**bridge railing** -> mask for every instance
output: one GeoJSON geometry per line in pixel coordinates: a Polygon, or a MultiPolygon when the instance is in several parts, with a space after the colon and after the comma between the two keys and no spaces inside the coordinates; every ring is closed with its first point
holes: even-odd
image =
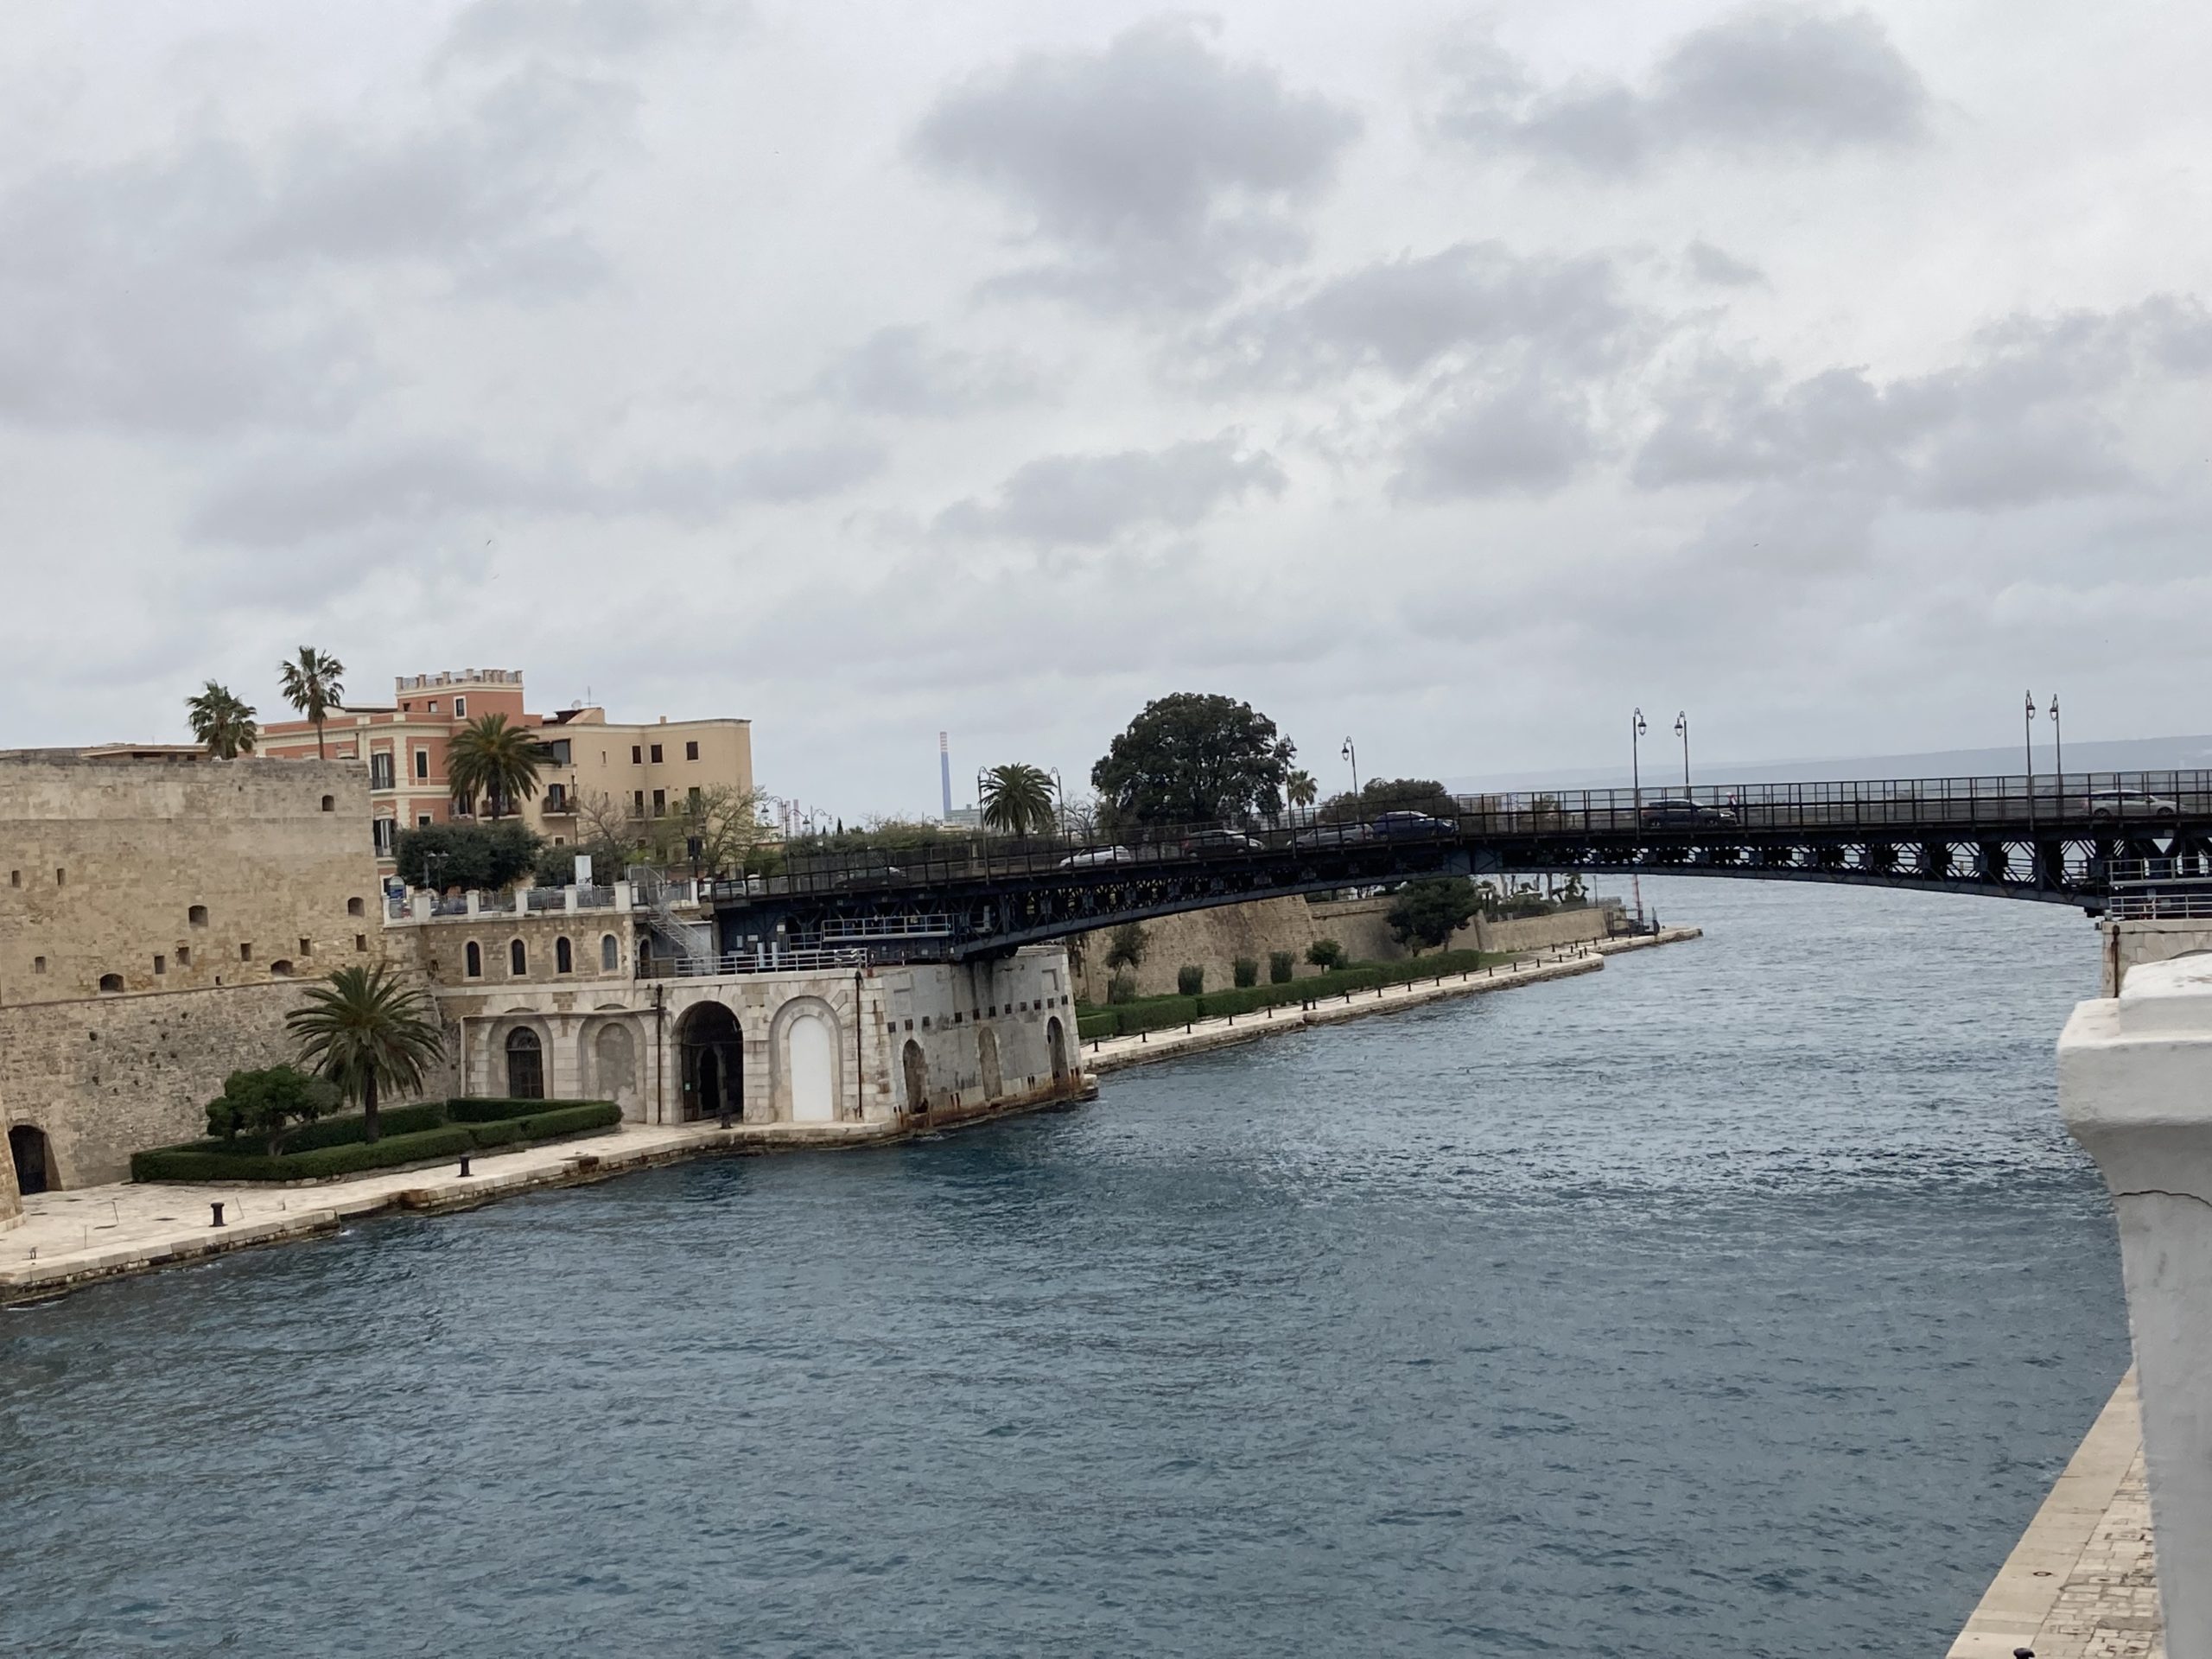
{"type": "Polygon", "coordinates": [[[908,848],[791,855],[782,874],[700,884],[700,897],[723,904],[784,895],[865,899],[871,893],[1067,872],[1141,875],[1149,868],[1194,860],[1234,861],[1255,855],[1487,837],[1539,849],[1544,842],[1609,837],[1688,841],[1797,831],[1955,835],[1960,841],[2038,835],[2155,833],[2181,819],[2212,819],[2212,770],[1783,783],[1745,782],[1681,787],[1656,780],[1640,788],[1516,791],[1436,798],[1421,811],[1330,817],[1330,810],[1247,821],[1150,826],[1116,839],[1072,833],[1021,837],[980,835],[908,848]]]}

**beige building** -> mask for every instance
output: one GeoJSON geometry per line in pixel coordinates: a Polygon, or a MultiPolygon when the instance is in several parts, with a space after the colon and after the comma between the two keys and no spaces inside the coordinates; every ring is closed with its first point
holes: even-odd
{"type": "MultiPolygon", "coordinates": [[[[664,715],[650,724],[610,722],[600,706],[582,706],[543,715],[527,710],[522,673],[502,668],[400,676],[389,706],[353,705],[331,713],[321,739],[328,758],[367,765],[371,830],[379,870],[390,874],[398,832],[458,817],[448,782],[447,755],[451,739],[467,724],[494,712],[537,732],[549,751],[537,798],[523,807],[523,821],[555,845],[589,839],[578,804],[601,796],[641,830],[652,820],[681,814],[684,804],[719,787],[753,788],[749,720],[733,718],[670,721],[664,715]]],[[[263,730],[260,753],[275,759],[307,759],[317,756],[317,734],[305,720],[270,722],[263,730]]]]}
{"type": "Polygon", "coordinates": [[[213,760],[202,755],[92,756],[69,750],[0,753],[0,1111],[11,1156],[0,1162],[0,1217],[13,1210],[19,1187],[75,1186],[124,1178],[130,1151],[204,1133],[204,1107],[232,1069],[281,1063],[293,1053],[283,1024],[305,982],[340,965],[381,958],[377,875],[366,832],[366,775],[357,764],[213,760]]]}

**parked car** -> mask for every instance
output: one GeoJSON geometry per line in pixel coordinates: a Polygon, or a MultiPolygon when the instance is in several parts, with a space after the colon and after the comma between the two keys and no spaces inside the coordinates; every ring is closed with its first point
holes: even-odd
{"type": "Polygon", "coordinates": [[[1445,821],[1423,812],[1408,810],[1385,812],[1372,820],[1370,826],[1375,836],[1385,839],[1438,836],[1454,833],[1454,827],[1445,821]]]}
{"type": "Polygon", "coordinates": [[[1374,833],[1367,824],[1359,823],[1316,824],[1299,830],[1292,844],[1297,849],[1323,849],[1363,843],[1375,838],[1374,833]]]}
{"type": "Polygon", "coordinates": [[[2084,809],[2093,821],[2107,821],[2118,818],[2173,818],[2178,816],[2177,802],[2145,792],[2114,789],[2090,791],[2084,802],[2084,809]]]}
{"type": "Polygon", "coordinates": [[[1663,798],[1643,803],[1639,817],[1640,823],[1646,828],[1679,828],[1733,824],[1738,821],[1736,812],[1729,808],[1698,803],[1685,798],[1663,798]]]}
{"type": "Polygon", "coordinates": [[[1063,869],[1077,869],[1135,862],[1137,855],[1128,848],[1116,845],[1108,847],[1088,849],[1073,854],[1059,861],[1058,867],[1063,869]]]}
{"type": "Polygon", "coordinates": [[[1183,839],[1180,850],[1186,855],[1236,853],[1264,850],[1265,843],[1240,830],[1224,827],[1209,827],[1194,830],[1183,839]]]}

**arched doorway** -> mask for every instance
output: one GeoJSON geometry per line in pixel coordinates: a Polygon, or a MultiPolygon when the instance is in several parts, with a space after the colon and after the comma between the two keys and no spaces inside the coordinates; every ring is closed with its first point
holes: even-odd
{"type": "Polygon", "coordinates": [[[1004,1094],[1002,1068],[995,1032],[987,1027],[979,1027],[976,1031],[979,1064],[984,1095],[987,1100],[995,1100],[1004,1094]]]}
{"type": "Polygon", "coordinates": [[[9,1128],[9,1146],[19,1192],[25,1197],[48,1191],[54,1184],[48,1139],[42,1131],[30,1125],[16,1125],[9,1128]]]}
{"type": "Polygon", "coordinates": [[[1059,1018],[1055,1016],[1047,1020],[1047,1039],[1052,1073],[1055,1086],[1066,1082],[1069,1070],[1066,1042],[1063,1026],[1059,1018]]]}
{"type": "Polygon", "coordinates": [[[540,1100],[545,1096],[542,1046],[536,1033],[525,1027],[512,1030],[505,1039],[507,1098],[540,1100]]]}
{"type": "Polygon", "coordinates": [[[629,1029],[619,1022],[608,1022],[599,1028],[593,1041],[595,1086],[598,1094],[621,1105],[626,1118],[641,1115],[634,1047],[629,1029]]]}
{"type": "Polygon", "coordinates": [[[685,1014],[677,1028],[682,1092],[681,1119],[687,1122],[719,1117],[726,1111],[734,1120],[743,1117],[743,1059],[741,1032],[732,1012],[720,1002],[702,1002],[685,1014]]]}
{"type": "Polygon", "coordinates": [[[828,1122],[835,1120],[837,1077],[837,1047],[832,1025],[821,1014],[809,1011],[792,1018],[785,1030],[785,1059],[789,1073],[791,1112],[794,1122],[828,1122]]]}
{"type": "Polygon", "coordinates": [[[921,1116],[926,1114],[928,1108],[928,1085],[926,1061],[918,1042],[910,1039],[904,1045],[903,1066],[906,1096],[906,1109],[910,1115],[921,1116]]]}

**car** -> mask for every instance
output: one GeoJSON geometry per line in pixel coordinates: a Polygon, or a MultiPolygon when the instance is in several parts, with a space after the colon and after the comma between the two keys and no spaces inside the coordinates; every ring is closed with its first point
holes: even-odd
{"type": "Polygon", "coordinates": [[[1639,824],[1648,828],[1682,828],[1736,823],[1738,815],[1730,808],[1699,803],[1685,798],[1662,798],[1643,803],[1639,814],[1639,824]]]}
{"type": "Polygon", "coordinates": [[[1225,827],[1209,827],[1192,831],[1182,840],[1179,849],[1185,855],[1236,853],[1264,850],[1265,843],[1242,830],[1225,827]]]}
{"type": "Polygon", "coordinates": [[[1058,867],[1062,869],[1078,869],[1136,862],[1136,855],[1128,848],[1114,845],[1081,850],[1060,860],[1058,867]]]}
{"type": "Polygon", "coordinates": [[[2084,801],[2084,809],[2093,821],[2107,821],[2117,818],[2157,818],[2171,819],[2177,817],[2177,804],[2171,799],[2140,791],[2115,789],[2089,791],[2084,801]]]}
{"type": "Polygon", "coordinates": [[[1375,838],[1373,830],[1367,824],[1359,823],[1340,823],[1312,825],[1298,831],[1292,844],[1297,849],[1323,849],[1363,843],[1375,838]]]}
{"type": "Polygon", "coordinates": [[[1454,833],[1453,825],[1425,812],[1406,810],[1382,813],[1371,821],[1370,826],[1375,836],[1386,839],[1435,836],[1454,833]]]}

